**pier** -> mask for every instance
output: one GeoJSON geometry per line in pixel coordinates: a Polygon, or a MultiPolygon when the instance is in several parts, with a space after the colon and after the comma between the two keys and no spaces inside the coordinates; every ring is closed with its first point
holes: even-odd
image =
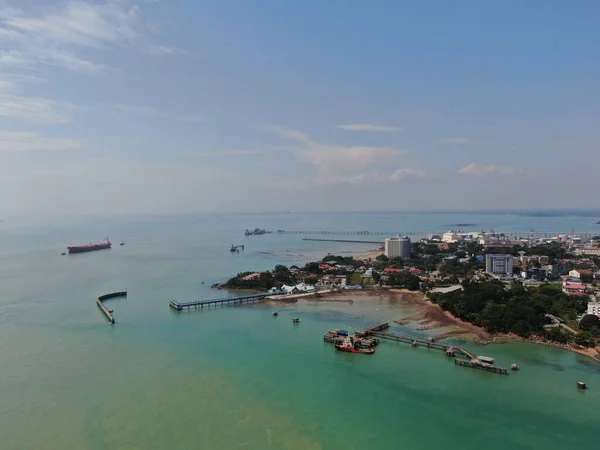
{"type": "Polygon", "coordinates": [[[97,298],[96,302],[98,306],[104,313],[111,324],[115,324],[115,320],[111,310],[110,310],[104,305],[104,301],[114,298],[127,296],[127,291],[125,290],[123,291],[119,291],[102,295],[97,298]]]}
{"type": "Polygon", "coordinates": [[[474,369],[481,370],[501,374],[508,375],[507,369],[499,367],[495,367],[490,365],[485,365],[477,362],[455,359],[455,365],[472,368],[474,369]]]}
{"type": "Polygon", "coordinates": [[[314,238],[304,238],[301,240],[308,241],[312,241],[331,242],[352,243],[361,243],[376,244],[383,245],[384,241],[359,240],[337,239],[315,238],[314,238]]]}
{"type": "Polygon", "coordinates": [[[448,354],[452,355],[455,353],[459,353],[470,359],[478,359],[475,355],[466,349],[461,347],[452,346],[452,345],[438,343],[432,340],[425,340],[393,333],[375,332],[368,333],[381,339],[386,339],[398,342],[410,343],[413,347],[424,346],[428,348],[432,348],[444,351],[448,354]]]}
{"type": "MultiPolygon", "coordinates": [[[[484,357],[480,358],[465,348],[436,342],[431,338],[426,340],[398,334],[385,332],[383,330],[389,328],[389,322],[384,322],[360,331],[354,334],[360,339],[365,339],[374,338],[378,340],[383,339],[399,342],[407,343],[414,347],[421,346],[441,350],[449,357],[453,357],[459,354],[469,359],[467,360],[459,359],[455,359],[455,365],[486,371],[494,373],[508,375],[507,369],[493,366],[493,360],[489,362],[484,361],[484,357]]],[[[337,342],[336,337],[333,332],[328,332],[323,339],[327,342],[337,342]]]]}
{"type": "MultiPolygon", "coordinates": [[[[278,230],[276,234],[313,235],[359,235],[382,236],[422,236],[437,235],[442,236],[448,229],[440,231],[370,231],[364,230],[360,231],[344,230],[278,230]]],[[[600,231],[596,232],[576,232],[572,230],[564,232],[538,231],[511,231],[505,232],[493,230],[481,230],[474,227],[470,231],[477,232],[485,232],[497,234],[502,237],[509,240],[528,239],[550,239],[560,235],[564,235],[574,237],[578,237],[584,240],[588,240],[595,236],[600,235],[600,231]]]]}
{"type": "Polygon", "coordinates": [[[214,299],[185,302],[177,302],[176,300],[172,300],[168,303],[170,307],[178,311],[194,309],[215,306],[213,307],[222,306],[233,306],[237,305],[255,303],[260,301],[267,297],[277,295],[270,293],[263,293],[259,294],[253,294],[239,297],[214,299]]]}

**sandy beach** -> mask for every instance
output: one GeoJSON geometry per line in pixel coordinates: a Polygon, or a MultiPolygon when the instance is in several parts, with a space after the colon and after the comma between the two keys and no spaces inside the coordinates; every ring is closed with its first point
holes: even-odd
{"type": "Polygon", "coordinates": [[[383,250],[375,249],[360,253],[354,256],[354,259],[360,261],[367,260],[371,259],[374,260],[379,256],[383,254],[384,254],[383,250]]]}

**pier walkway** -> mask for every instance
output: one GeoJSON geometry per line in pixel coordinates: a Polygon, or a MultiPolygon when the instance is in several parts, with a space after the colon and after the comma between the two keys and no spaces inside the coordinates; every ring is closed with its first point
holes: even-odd
{"type": "Polygon", "coordinates": [[[316,238],[315,238],[304,238],[301,240],[308,241],[314,241],[331,242],[352,243],[358,243],[379,244],[384,244],[384,241],[361,240],[339,239],[316,238]]]}
{"type": "Polygon", "coordinates": [[[237,297],[203,300],[187,302],[177,302],[176,300],[172,300],[169,302],[169,306],[177,311],[193,309],[215,306],[213,307],[222,306],[233,306],[241,304],[246,304],[258,302],[267,297],[278,295],[273,293],[260,293],[237,297]]]}
{"type": "Polygon", "coordinates": [[[474,354],[467,350],[467,349],[446,344],[438,343],[434,341],[425,340],[393,333],[377,332],[370,332],[369,334],[383,339],[394,340],[392,341],[408,343],[414,346],[424,346],[441,350],[445,352],[457,352],[472,360],[477,358],[474,354]]]}
{"type": "Polygon", "coordinates": [[[108,309],[104,304],[104,301],[114,298],[127,296],[127,290],[119,291],[102,295],[97,298],[96,302],[98,306],[106,316],[110,323],[113,324],[116,322],[112,314],[112,310],[108,309]]]}

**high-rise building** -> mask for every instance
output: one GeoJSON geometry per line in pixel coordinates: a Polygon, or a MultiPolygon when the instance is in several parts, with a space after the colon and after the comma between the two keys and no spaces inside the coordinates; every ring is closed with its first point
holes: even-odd
{"type": "Polygon", "coordinates": [[[385,239],[384,253],[388,258],[392,259],[397,257],[406,258],[410,258],[411,250],[411,242],[409,237],[403,236],[404,237],[391,238],[385,239]]]}
{"type": "Polygon", "coordinates": [[[487,254],[486,257],[486,272],[490,274],[499,275],[512,275],[513,265],[513,259],[512,255],[500,254],[487,254]]]}

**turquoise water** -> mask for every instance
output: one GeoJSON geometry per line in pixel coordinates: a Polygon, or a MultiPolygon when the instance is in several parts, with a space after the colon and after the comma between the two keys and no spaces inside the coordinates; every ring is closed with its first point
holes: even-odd
{"type": "MultiPolygon", "coordinates": [[[[3,449],[211,449],[464,448],[561,449],[579,445],[594,448],[598,438],[597,423],[600,394],[600,364],[564,351],[517,343],[480,347],[464,344],[479,354],[495,356],[498,365],[507,367],[515,360],[523,370],[505,377],[457,367],[438,351],[382,342],[374,356],[340,354],[321,339],[329,328],[361,328],[382,319],[396,319],[410,314],[415,307],[400,300],[358,300],[353,303],[311,302],[277,307],[281,314],[274,319],[271,304],[178,314],[168,308],[169,299],[187,300],[215,296],[209,285],[239,271],[269,268],[278,263],[302,262],[332,252],[365,250],[373,246],[302,241],[300,236],[270,235],[244,238],[243,229],[256,226],[289,229],[444,230],[445,224],[475,222],[480,228],[594,231],[596,219],[573,217],[528,218],[511,215],[348,214],[344,215],[230,215],[99,219],[49,225],[7,221],[0,226],[0,433],[3,449]],[[72,256],[59,256],[65,245],[96,240],[106,235],[127,245],[112,250],[72,256]],[[130,292],[127,298],[110,300],[118,324],[111,327],[94,303],[97,295],[125,288],[130,292]],[[246,251],[230,255],[230,244],[246,244],[246,251]],[[591,388],[584,392],[574,388],[576,380],[585,380],[591,388]],[[291,316],[301,316],[301,324],[292,325],[291,316]]],[[[404,334],[425,335],[409,327],[395,327],[404,334]]]]}

